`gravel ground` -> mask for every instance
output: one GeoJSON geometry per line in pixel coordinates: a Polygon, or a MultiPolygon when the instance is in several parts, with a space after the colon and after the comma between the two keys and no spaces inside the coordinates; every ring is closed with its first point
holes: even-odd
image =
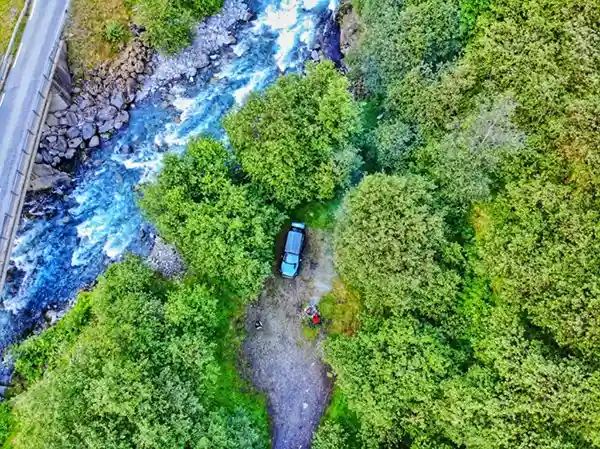
{"type": "Polygon", "coordinates": [[[272,449],[305,449],[310,447],[313,434],[327,405],[332,387],[325,367],[321,361],[321,338],[309,342],[303,335],[302,329],[303,309],[308,303],[316,303],[321,296],[330,290],[336,273],[333,266],[330,235],[317,231],[309,231],[301,273],[295,280],[287,280],[275,274],[268,280],[259,301],[248,308],[246,322],[247,337],[244,346],[244,352],[250,367],[250,376],[255,385],[267,395],[272,423],[272,449]],[[257,331],[254,326],[256,320],[262,321],[264,328],[257,331]]]}
{"type": "Polygon", "coordinates": [[[181,257],[175,248],[171,245],[165,242],[161,237],[157,236],[154,244],[147,259],[148,265],[153,269],[160,272],[167,278],[172,278],[183,275],[186,269],[185,265],[181,257]]]}

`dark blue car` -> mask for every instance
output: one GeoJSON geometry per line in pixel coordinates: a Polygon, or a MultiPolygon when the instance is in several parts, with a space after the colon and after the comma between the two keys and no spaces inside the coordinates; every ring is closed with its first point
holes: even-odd
{"type": "Polygon", "coordinates": [[[301,256],[305,243],[305,223],[292,223],[291,228],[288,232],[280,269],[283,277],[290,279],[295,278],[299,273],[299,269],[301,260],[301,256]]]}

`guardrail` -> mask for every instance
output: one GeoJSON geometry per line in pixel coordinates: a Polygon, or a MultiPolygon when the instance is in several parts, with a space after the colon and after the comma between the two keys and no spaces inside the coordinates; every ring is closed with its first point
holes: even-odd
{"type": "Polygon", "coordinates": [[[0,230],[0,296],[2,296],[3,289],[14,239],[19,223],[27,188],[41,136],[41,130],[45,120],[50,101],[49,96],[54,74],[62,49],[65,44],[63,40],[59,40],[53,47],[44,72],[42,85],[36,94],[37,100],[33,109],[29,115],[26,138],[19,150],[19,160],[15,178],[12,185],[11,194],[11,203],[8,211],[2,219],[2,226],[0,230]]]}
{"type": "Polygon", "coordinates": [[[4,56],[2,63],[0,67],[0,93],[4,88],[5,82],[6,82],[12,61],[12,52],[23,20],[31,4],[31,0],[26,0],[18,19],[13,30],[12,36],[4,56]]]}

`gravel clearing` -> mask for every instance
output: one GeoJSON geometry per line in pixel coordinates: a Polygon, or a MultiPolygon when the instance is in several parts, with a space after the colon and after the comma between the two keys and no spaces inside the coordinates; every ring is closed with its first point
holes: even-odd
{"type": "Polygon", "coordinates": [[[258,302],[249,306],[245,322],[247,337],[244,346],[244,352],[251,368],[249,376],[257,387],[267,395],[272,425],[272,449],[306,449],[310,447],[313,434],[327,405],[332,387],[326,368],[321,361],[321,338],[309,342],[304,336],[302,330],[303,309],[310,303],[316,303],[323,294],[331,290],[335,272],[332,259],[331,236],[323,232],[309,230],[300,277],[293,280],[287,280],[278,275],[273,275],[267,282],[258,302]],[[259,319],[263,324],[263,329],[257,331],[253,325],[259,319]]]}

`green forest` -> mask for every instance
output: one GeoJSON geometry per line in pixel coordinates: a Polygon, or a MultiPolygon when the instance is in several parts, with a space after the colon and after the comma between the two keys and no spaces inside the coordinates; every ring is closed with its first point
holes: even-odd
{"type": "MultiPolygon", "coordinates": [[[[334,259],[340,286],[322,303],[325,326],[324,359],[334,373],[334,394],[313,439],[313,449],[600,449],[600,281],[600,135],[600,4],[589,0],[351,0],[360,20],[360,42],[344,60],[349,70],[345,76],[330,62],[309,63],[303,74],[287,74],[263,92],[251,94],[244,105],[224,118],[228,146],[204,136],[192,140],[183,155],[167,155],[158,182],[143,186],[139,205],[164,239],[176,246],[189,267],[183,280],[165,280],[134,256],[110,267],[90,292],[81,292],[74,308],[54,327],[14,347],[17,383],[11,399],[0,406],[0,436],[6,448],[25,449],[214,449],[269,448],[269,422],[264,399],[240,373],[238,356],[244,336],[239,321],[272,272],[275,239],[285,222],[302,210],[336,209],[327,223],[333,230],[334,259]]],[[[181,2],[204,16],[211,11],[197,1],[181,2]]]]}

